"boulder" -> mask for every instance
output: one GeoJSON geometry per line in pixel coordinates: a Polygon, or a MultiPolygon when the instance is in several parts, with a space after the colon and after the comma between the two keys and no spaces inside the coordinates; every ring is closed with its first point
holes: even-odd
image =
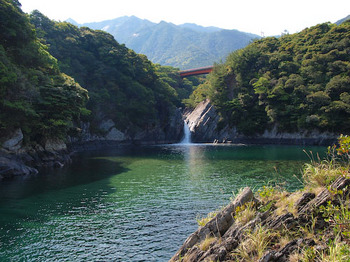
{"type": "Polygon", "coordinates": [[[106,140],[120,141],[124,141],[126,139],[125,134],[114,127],[112,127],[105,137],[106,140]]]}
{"type": "Polygon", "coordinates": [[[5,155],[0,155],[0,180],[12,178],[14,176],[21,176],[26,175],[37,174],[38,170],[34,168],[28,166],[24,164],[21,160],[16,158],[15,156],[5,155]]]}
{"type": "Polygon", "coordinates": [[[19,128],[12,133],[6,137],[4,142],[2,143],[2,147],[7,150],[12,152],[16,152],[17,151],[21,148],[23,139],[23,134],[21,129],[19,128]]]}
{"type": "Polygon", "coordinates": [[[115,127],[115,124],[113,120],[111,119],[106,119],[108,120],[104,120],[99,124],[99,128],[104,131],[108,132],[109,131],[114,127],[115,127]]]}
{"type": "Polygon", "coordinates": [[[103,121],[102,121],[99,126],[99,128],[105,132],[106,134],[103,136],[98,139],[100,140],[121,141],[127,140],[125,134],[116,128],[116,125],[112,119],[108,119],[103,121]]]}

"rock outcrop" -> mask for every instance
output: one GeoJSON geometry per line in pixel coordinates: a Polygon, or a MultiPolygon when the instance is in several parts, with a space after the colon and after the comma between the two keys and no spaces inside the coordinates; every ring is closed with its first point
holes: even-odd
{"type": "Polygon", "coordinates": [[[25,164],[21,158],[16,156],[17,155],[6,154],[0,151],[0,181],[6,179],[12,178],[14,176],[19,176],[36,174],[38,173],[37,169],[36,169],[25,164]]]}
{"type": "MultiPolygon", "coordinates": [[[[250,188],[245,188],[241,194],[236,198],[234,202],[230,203],[225,209],[220,212],[211,220],[204,226],[200,228],[190,236],[186,240],[180,249],[170,261],[178,261],[181,256],[182,258],[185,254],[190,253],[193,258],[193,253],[201,253],[196,245],[205,240],[206,236],[212,236],[219,237],[223,236],[234,222],[233,215],[237,207],[241,206],[250,201],[254,199],[253,193],[250,188]]],[[[200,257],[196,254],[196,258],[200,257]]]]}
{"type": "Polygon", "coordinates": [[[180,109],[176,108],[165,123],[161,123],[154,125],[151,124],[143,127],[142,129],[130,127],[124,131],[119,130],[116,123],[111,119],[105,119],[101,116],[101,121],[97,126],[98,132],[93,132],[89,122],[82,122],[78,124],[79,133],[73,136],[69,136],[67,140],[70,149],[79,151],[90,150],[101,148],[115,147],[121,145],[136,145],[159,144],[174,143],[179,142],[183,135],[183,117],[180,109]]]}
{"type": "Polygon", "coordinates": [[[169,118],[166,124],[163,125],[159,124],[155,126],[151,126],[137,132],[132,136],[132,140],[134,144],[157,144],[176,143],[180,141],[183,135],[183,117],[180,109],[177,108],[169,118]]]}
{"type": "Polygon", "coordinates": [[[101,120],[97,127],[98,132],[93,132],[89,122],[82,122],[76,127],[77,133],[66,138],[66,142],[61,139],[55,138],[43,140],[39,143],[28,146],[23,145],[24,136],[20,128],[16,129],[0,139],[0,180],[11,178],[15,176],[34,174],[38,173],[38,168],[43,167],[62,167],[71,161],[70,153],[74,151],[81,151],[115,147],[122,145],[174,143],[179,142],[183,135],[183,117],[180,109],[175,109],[166,122],[155,125],[150,124],[142,129],[139,128],[130,132],[132,128],[127,129],[123,132],[119,130],[116,123],[110,119],[106,119],[101,116],[101,120]]]}
{"type": "Polygon", "coordinates": [[[219,137],[223,136],[222,132],[217,132],[217,125],[219,120],[219,116],[216,111],[213,105],[212,106],[208,99],[198,104],[196,108],[186,116],[185,120],[190,128],[192,141],[197,142],[212,142],[219,137]]]}
{"type": "Polygon", "coordinates": [[[62,167],[71,161],[70,154],[64,141],[60,139],[51,139],[43,140],[40,144],[36,144],[28,146],[23,146],[23,135],[22,131],[19,127],[2,139],[0,150],[0,180],[9,179],[15,176],[19,176],[37,174],[40,167],[62,167]]]}
{"type": "MultiPolygon", "coordinates": [[[[333,230],[333,226],[328,223],[319,211],[321,206],[331,202],[335,206],[346,206],[350,192],[350,177],[339,176],[330,186],[316,195],[305,191],[295,202],[296,213],[292,213],[287,210],[278,211],[272,202],[263,203],[261,200],[255,198],[251,190],[246,188],[238,195],[236,199],[227,206],[206,224],[188,237],[184,243],[176,253],[170,260],[170,262],[180,261],[185,262],[210,261],[246,261],[243,256],[249,256],[249,261],[253,261],[268,262],[276,262],[289,261],[289,257],[293,254],[298,255],[304,247],[315,249],[323,249],[322,245],[315,243],[321,236],[329,240],[334,240],[333,230]],[[244,223],[237,217],[242,213],[249,208],[255,212],[244,223]],[[302,233],[308,228],[314,232],[314,235],[302,233]],[[283,232],[288,235],[289,239],[284,235],[285,243],[280,243],[283,232]],[[257,250],[248,245],[257,245],[264,248],[257,250]],[[252,240],[260,230],[261,234],[258,239],[252,240]],[[258,252],[264,252],[259,255],[258,252]]],[[[247,217],[252,211],[243,214],[247,217]]]]}
{"type": "Polygon", "coordinates": [[[303,131],[298,133],[293,133],[279,132],[276,126],[275,126],[268,130],[257,130],[256,134],[251,136],[247,136],[239,132],[235,127],[231,127],[227,124],[220,123],[221,120],[219,115],[215,108],[208,99],[198,104],[196,108],[185,115],[185,120],[189,125],[192,135],[192,142],[213,143],[225,143],[270,144],[298,144],[321,145],[329,145],[335,142],[337,138],[340,134],[334,134],[325,132],[323,133],[316,131],[311,132],[307,131],[303,131]]]}
{"type": "Polygon", "coordinates": [[[19,150],[21,148],[23,140],[23,134],[21,129],[19,128],[12,133],[11,133],[5,138],[3,144],[2,142],[2,147],[6,150],[13,152],[15,152],[19,150]]]}

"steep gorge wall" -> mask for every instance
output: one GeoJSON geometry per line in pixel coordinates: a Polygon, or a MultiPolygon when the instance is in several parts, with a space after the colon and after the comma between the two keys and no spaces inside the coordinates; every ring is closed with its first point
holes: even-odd
{"type": "Polygon", "coordinates": [[[157,144],[170,143],[175,143],[179,141],[183,134],[183,119],[181,110],[177,108],[173,112],[166,123],[160,124],[153,126],[146,126],[142,129],[133,132],[128,130],[123,131],[119,130],[117,124],[111,119],[101,119],[98,128],[101,132],[98,134],[92,132],[90,123],[80,123],[81,131],[78,136],[68,137],[69,147],[74,150],[89,150],[98,148],[113,147],[120,144],[135,145],[157,144]]]}
{"type": "Polygon", "coordinates": [[[175,109],[166,123],[148,127],[132,133],[127,130],[123,132],[118,129],[116,123],[110,119],[101,119],[98,127],[101,132],[95,134],[91,128],[91,123],[88,122],[79,124],[80,132],[74,136],[68,136],[65,140],[57,138],[55,139],[48,139],[35,144],[26,145],[24,136],[20,127],[5,137],[0,137],[0,181],[4,179],[9,179],[16,176],[37,174],[40,167],[62,167],[66,164],[71,162],[71,156],[72,152],[117,147],[121,145],[140,145],[149,144],[176,143],[183,137],[183,118],[180,109],[175,109]]]}
{"type": "Polygon", "coordinates": [[[209,100],[205,100],[197,105],[195,109],[185,114],[185,120],[188,124],[192,134],[192,142],[213,143],[211,142],[226,143],[270,144],[289,144],[312,145],[329,145],[336,141],[336,138],[341,134],[322,133],[315,130],[311,132],[307,131],[303,131],[299,133],[294,133],[278,132],[277,127],[275,126],[269,130],[256,130],[257,135],[247,136],[237,131],[236,127],[230,127],[228,124],[222,125],[222,123],[219,124],[220,117],[215,107],[211,104],[209,100]],[[223,128],[217,128],[219,125],[223,128]]]}

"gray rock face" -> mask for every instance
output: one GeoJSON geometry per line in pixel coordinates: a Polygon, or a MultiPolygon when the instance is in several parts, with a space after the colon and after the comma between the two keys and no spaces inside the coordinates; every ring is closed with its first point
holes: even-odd
{"type": "Polygon", "coordinates": [[[67,150],[67,146],[64,142],[63,140],[59,139],[49,139],[45,141],[44,149],[51,152],[54,151],[58,151],[67,150]]]}
{"type": "Polygon", "coordinates": [[[126,138],[125,134],[114,127],[113,126],[105,137],[106,140],[118,141],[122,141],[126,140],[126,138]]]}
{"type": "Polygon", "coordinates": [[[154,144],[171,143],[175,143],[180,141],[183,135],[183,117],[180,109],[177,108],[170,117],[166,125],[163,126],[159,125],[142,130],[136,133],[133,137],[133,142],[137,144],[154,144]]]}
{"type": "Polygon", "coordinates": [[[93,149],[101,147],[108,147],[108,143],[112,146],[116,146],[119,144],[149,144],[172,143],[179,142],[183,134],[183,117],[180,109],[176,108],[165,123],[161,123],[156,125],[150,124],[141,129],[135,129],[131,127],[123,132],[117,128],[118,125],[111,119],[104,119],[97,127],[102,131],[100,134],[95,134],[91,132],[90,123],[80,123],[80,135],[75,137],[69,137],[68,140],[76,150],[89,150],[89,148],[93,149]]]}
{"type": "MultiPolygon", "coordinates": [[[[102,120],[98,126],[99,132],[95,134],[91,132],[90,123],[80,123],[77,127],[77,135],[66,138],[67,143],[61,139],[55,138],[46,140],[31,146],[22,146],[23,134],[20,128],[16,130],[4,138],[0,140],[0,180],[4,179],[8,179],[14,176],[31,174],[39,172],[34,168],[43,167],[62,167],[67,163],[71,162],[70,150],[91,150],[112,147],[116,147],[122,144],[149,144],[172,143],[179,142],[183,134],[183,121],[182,114],[180,109],[175,109],[168,118],[164,117],[164,122],[156,125],[151,123],[143,128],[132,132],[127,130],[123,132],[118,129],[116,124],[113,120],[109,119],[102,120]],[[69,150],[67,144],[70,146],[69,150]]],[[[134,128],[130,127],[131,131],[134,128]]]]}
{"type": "Polygon", "coordinates": [[[213,137],[218,137],[221,135],[217,131],[217,126],[219,117],[214,107],[209,100],[206,100],[200,103],[199,103],[197,107],[187,116],[185,121],[187,122],[191,132],[192,136],[192,140],[196,142],[204,142],[213,141],[213,137]]]}
{"type": "Polygon", "coordinates": [[[168,125],[165,129],[166,137],[167,140],[178,142],[182,138],[183,134],[183,116],[181,111],[178,107],[170,117],[170,120],[168,125]]]}
{"type": "Polygon", "coordinates": [[[99,126],[99,128],[105,131],[109,131],[110,130],[114,127],[115,127],[115,124],[113,120],[109,119],[102,121],[99,126]]]}
{"type": "Polygon", "coordinates": [[[4,179],[10,178],[14,176],[25,175],[37,174],[38,173],[37,169],[30,167],[26,165],[19,159],[17,157],[6,154],[1,154],[0,152],[0,181],[4,179]]]}
{"type": "Polygon", "coordinates": [[[7,138],[0,148],[0,180],[6,179],[10,179],[15,176],[25,175],[29,175],[38,173],[37,167],[61,167],[71,161],[67,146],[63,140],[59,139],[48,139],[40,144],[36,144],[32,146],[22,146],[23,136],[22,130],[18,129],[7,138]]]}
{"type": "Polygon", "coordinates": [[[3,148],[9,151],[14,152],[18,151],[21,148],[23,139],[23,134],[21,129],[19,128],[6,138],[2,145],[3,148]]]}
{"type": "Polygon", "coordinates": [[[192,111],[186,114],[185,119],[189,126],[192,134],[192,142],[219,143],[245,143],[268,144],[321,144],[328,145],[334,143],[339,135],[325,132],[323,133],[316,131],[311,132],[307,131],[303,131],[296,133],[278,132],[276,125],[269,130],[264,130],[258,134],[251,136],[246,136],[243,134],[238,132],[235,127],[231,127],[227,124],[218,128],[220,117],[215,108],[208,99],[196,105],[198,106],[192,111]]]}
{"type": "Polygon", "coordinates": [[[109,119],[102,121],[99,126],[99,128],[105,132],[106,132],[106,135],[99,137],[99,140],[121,141],[127,140],[127,138],[125,134],[116,128],[116,125],[113,120],[109,119]]]}
{"type": "Polygon", "coordinates": [[[131,139],[125,134],[116,128],[116,125],[113,120],[109,119],[106,120],[103,120],[99,125],[99,129],[105,134],[99,134],[99,135],[91,133],[90,124],[91,123],[81,123],[81,134],[79,138],[70,138],[70,142],[74,143],[75,142],[81,142],[102,141],[123,141],[131,139]]]}

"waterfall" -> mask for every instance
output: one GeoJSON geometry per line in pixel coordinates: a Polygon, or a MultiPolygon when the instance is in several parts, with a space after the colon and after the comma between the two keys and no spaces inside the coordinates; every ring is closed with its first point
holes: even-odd
{"type": "Polygon", "coordinates": [[[191,134],[190,129],[187,123],[186,122],[185,120],[184,122],[184,136],[181,142],[179,143],[184,144],[190,144],[191,142],[191,134]]]}

